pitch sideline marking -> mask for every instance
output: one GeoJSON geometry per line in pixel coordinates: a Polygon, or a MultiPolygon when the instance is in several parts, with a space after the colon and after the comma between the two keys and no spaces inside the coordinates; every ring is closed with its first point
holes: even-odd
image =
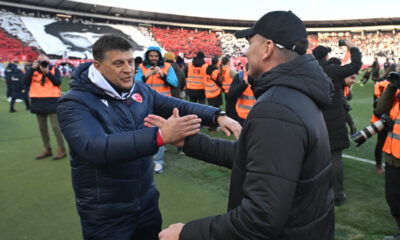
{"type": "MultiPolygon", "coordinates": [[[[342,157],[349,159],[350,159],[363,162],[374,165],[376,164],[376,162],[371,160],[357,157],[345,154],[343,154],[342,157]]],[[[383,164],[382,164],[383,166],[385,165],[383,164]]]]}

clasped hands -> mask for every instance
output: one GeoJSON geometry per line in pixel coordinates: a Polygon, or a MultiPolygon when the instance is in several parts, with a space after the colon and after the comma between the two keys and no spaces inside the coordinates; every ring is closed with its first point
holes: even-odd
{"type": "MultiPolygon", "coordinates": [[[[157,127],[160,129],[162,138],[165,143],[172,144],[177,146],[182,147],[184,143],[184,139],[189,136],[196,134],[200,131],[201,123],[201,119],[193,114],[180,117],[178,108],[174,108],[173,113],[167,120],[159,116],[153,114],[149,114],[144,120],[144,125],[147,127],[157,127]]],[[[238,139],[241,131],[241,127],[238,122],[226,116],[219,116],[217,120],[218,124],[227,136],[230,136],[232,132],[237,140],[238,139]]]]}

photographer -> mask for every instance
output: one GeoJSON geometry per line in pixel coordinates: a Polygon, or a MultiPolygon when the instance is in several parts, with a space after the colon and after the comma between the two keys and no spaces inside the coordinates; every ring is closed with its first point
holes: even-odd
{"type": "MultiPolygon", "coordinates": [[[[150,46],[147,50],[144,55],[144,61],[139,65],[138,70],[135,76],[135,81],[142,81],[154,89],[154,90],[163,95],[170,96],[171,98],[171,87],[175,88],[178,87],[178,80],[174,70],[170,63],[166,62],[163,56],[162,56],[160,48],[156,46],[150,46]]],[[[154,157],[154,171],[157,173],[161,173],[163,170],[163,162],[165,146],[162,146],[154,157]]]]}
{"type": "Polygon", "coordinates": [[[29,88],[29,96],[31,99],[31,112],[36,114],[40,132],[44,148],[40,154],[36,156],[37,160],[52,156],[52,151],[50,145],[50,139],[48,129],[47,118],[49,117],[55,135],[57,140],[58,148],[58,152],[53,158],[53,160],[57,160],[66,157],[63,137],[59,126],[56,111],[56,105],[57,101],[61,95],[60,85],[62,80],[58,69],[51,65],[47,56],[43,54],[40,54],[35,62],[34,60],[31,68],[27,72],[25,76],[24,81],[29,88]]]}
{"type": "MultiPolygon", "coordinates": [[[[389,127],[385,143],[382,150],[385,154],[386,165],[385,168],[385,185],[386,199],[391,211],[392,216],[394,217],[400,230],[400,190],[399,186],[400,178],[400,91],[398,90],[400,87],[400,72],[389,74],[389,79],[390,83],[378,100],[375,112],[378,114],[382,114],[389,111],[390,118],[393,122],[392,126],[389,127]]],[[[385,240],[400,240],[400,235],[395,236],[388,236],[383,239],[385,240]]]]}
{"type": "Polygon", "coordinates": [[[344,149],[349,147],[348,131],[346,127],[345,110],[343,107],[343,90],[345,86],[345,78],[350,76],[358,72],[362,65],[361,58],[361,54],[359,50],[351,40],[348,39],[344,40],[340,40],[338,45],[346,45],[351,55],[351,63],[340,66],[336,64],[328,64],[328,53],[332,50],[323,46],[318,46],[313,50],[313,54],[316,58],[326,74],[329,76],[334,86],[335,90],[332,103],[326,108],[322,110],[325,121],[328,131],[330,142],[331,151],[332,173],[331,175],[335,194],[335,205],[340,206],[345,203],[346,197],[343,187],[343,172],[342,153],[344,149]]]}

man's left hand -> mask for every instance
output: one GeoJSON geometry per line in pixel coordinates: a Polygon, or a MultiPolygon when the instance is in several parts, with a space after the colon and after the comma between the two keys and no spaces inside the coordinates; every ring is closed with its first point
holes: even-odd
{"type": "Polygon", "coordinates": [[[177,223],[171,225],[166,229],[165,229],[159,233],[159,239],[162,240],[179,240],[179,235],[181,232],[184,225],[183,223],[177,223]]]}
{"type": "Polygon", "coordinates": [[[230,136],[232,132],[237,140],[238,139],[242,129],[241,125],[236,121],[226,116],[219,116],[217,120],[218,123],[223,132],[228,136],[230,136]]]}

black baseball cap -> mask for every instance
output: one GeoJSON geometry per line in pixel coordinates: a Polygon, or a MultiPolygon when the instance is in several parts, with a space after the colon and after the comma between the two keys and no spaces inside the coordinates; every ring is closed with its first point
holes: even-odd
{"type": "Polygon", "coordinates": [[[300,18],[290,11],[274,11],[266,14],[257,21],[251,28],[239,31],[235,33],[236,38],[248,38],[256,34],[259,34],[266,38],[271,40],[276,43],[288,49],[296,52],[301,55],[305,54],[307,49],[304,49],[304,47],[296,46],[296,41],[301,40],[307,38],[307,33],[306,28],[304,24],[300,18]]]}
{"type": "Polygon", "coordinates": [[[322,46],[322,45],[315,47],[314,50],[312,52],[316,59],[321,59],[325,58],[328,54],[330,51],[331,53],[331,48],[322,46]]]}

